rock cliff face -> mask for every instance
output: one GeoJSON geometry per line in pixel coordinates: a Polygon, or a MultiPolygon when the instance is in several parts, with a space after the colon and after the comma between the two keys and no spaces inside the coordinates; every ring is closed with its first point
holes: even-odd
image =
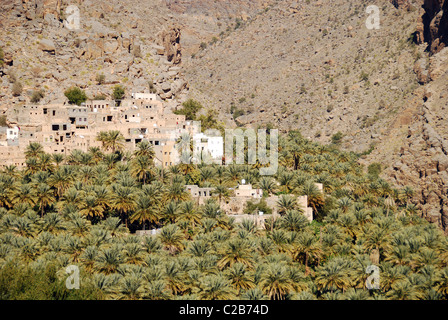
{"type": "MultiPolygon", "coordinates": [[[[423,216],[430,221],[435,223],[448,233],[448,129],[446,125],[448,121],[447,111],[448,99],[448,48],[446,47],[431,56],[427,65],[420,60],[416,62],[416,67],[419,71],[418,75],[423,85],[416,92],[414,101],[410,101],[407,123],[407,130],[399,130],[387,137],[369,157],[371,162],[381,162],[387,167],[383,174],[395,184],[401,186],[407,185],[414,188],[415,194],[413,201],[421,211],[423,216]],[[387,146],[393,140],[399,148],[391,151],[387,146]],[[416,107],[411,107],[412,102],[416,107]]],[[[403,119],[403,114],[397,117],[397,122],[403,119]]]]}
{"type": "Polygon", "coordinates": [[[442,0],[424,0],[422,8],[422,17],[419,19],[417,27],[417,41],[421,43],[427,42],[429,51],[434,54],[438,52],[445,47],[448,42],[448,1],[442,0]]]}
{"type": "Polygon", "coordinates": [[[425,85],[421,87],[419,96],[422,100],[422,104],[418,107],[410,124],[399,151],[393,155],[394,159],[393,165],[386,170],[386,174],[397,184],[415,186],[416,193],[414,200],[421,210],[424,217],[437,224],[448,233],[448,130],[446,125],[448,121],[447,110],[448,97],[446,93],[448,89],[448,50],[446,46],[448,38],[448,1],[440,0],[425,0],[422,7],[421,16],[417,25],[417,41],[426,46],[431,55],[429,59],[422,58],[415,63],[414,68],[420,83],[425,85]]]}
{"type": "Polygon", "coordinates": [[[446,231],[448,227],[448,199],[447,195],[448,187],[448,145],[446,141],[439,133],[434,120],[437,112],[435,112],[425,104],[423,104],[410,125],[408,133],[403,145],[397,155],[399,160],[391,166],[388,172],[393,181],[400,185],[412,185],[415,189],[416,193],[414,199],[415,202],[421,210],[424,217],[428,220],[437,224],[446,231]]]}
{"type": "Polygon", "coordinates": [[[164,30],[161,34],[160,37],[164,47],[165,53],[169,62],[171,62],[176,65],[181,63],[181,58],[182,54],[180,40],[181,42],[181,30],[179,26],[175,26],[168,30],[164,30]]]}

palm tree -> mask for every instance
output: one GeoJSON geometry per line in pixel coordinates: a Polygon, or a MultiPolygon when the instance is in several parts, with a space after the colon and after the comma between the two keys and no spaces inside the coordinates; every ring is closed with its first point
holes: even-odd
{"type": "Polygon", "coordinates": [[[38,157],[38,158],[39,169],[42,171],[52,171],[53,169],[52,156],[46,153],[41,153],[38,157]]]}
{"type": "Polygon", "coordinates": [[[351,207],[352,205],[352,200],[348,197],[345,197],[338,199],[337,204],[338,208],[344,213],[347,213],[351,207]]]}
{"type": "Polygon", "coordinates": [[[437,291],[445,297],[445,300],[448,296],[448,267],[446,267],[441,270],[439,283],[437,285],[437,291]]]}
{"type": "Polygon", "coordinates": [[[402,199],[406,204],[414,195],[414,191],[411,187],[407,186],[405,186],[402,190],[403,199],[402,199]]]}
{"type": "Polygon", "coordinates": [[[38,172],[39,170],[39,165],[38,158],[36,157],[28,157],[25,162],[26,166],[25,174],[30,175],[32,175],[38,172]]]}
{"type": "Polygon", "coordinates": [[[183,183],[171,183],[173,184],[169,185],[164,196],[165,201],[171,200],[179,202],[182,201],[189,199],[190,195],[191,194],[187,192],[183,183]]]}
{"type": "Polygon", "coordinates": [[[135,212],[133,214],[130,218],[131,222],[137,221],[143,225],[143,230],[145,230],[145,222],[148,222],[150,224],[157,224],[161,217],[160,212],[154,205],[152,199],[147,196],[142,196],[137,199],[135,212]]]}
{"type": "Polygon", "coordinates": [[[39,183],[37,186],[36,191],[36,203],[39,206],[41,213],[42,218],[44,213],[45,208],[55,202],[55,198],[53,194],[53,190],[47,184],[43,183],[39,183]]]}
{"type": "Polygon", "coordinates": [[[187,251],[195,257],[204,257],[212,249],[209,243],[203,240],[195,240],[191,242],[189,247],[187,251]]]}
{"type": "Polygon", "coordinates": [[[299,192],[300,195],[306,195],[308,199],[308,206],[313,208],[313,213],[317,213],[319,209],[323,206],[325,201],[323,193],[322,193],[314,183],[315,182],[307,181],[303,186],[299,192]]]}
{"type": "Polygon", "coordinates": [[[379,253],[379,257],[384,256],[384,252],[390,248],[390,236],[386,229],[381,228],[375,225],[368,224],[363,227],[362,240],[363,238],[363,245],[366,250],[370,251],[375,250],[379,253]]]}
{"type": "Polygon", "coordinates": [[[211,181],[214,178],[215,172],[214,168],[212,167],[205,166],[205,167],[200,168],[200,176],[202,183],[211,181]]]}
{"type": "Polygon", "coordinates": [[[390,291],[392,286],[397,282],[403,280],[405,277],[396,266],[393,266],[392,263],[388,262],[382,262],[380,266],[381,270],[380,275],[380,288],[382,292],[386,292],[390,291]]]}
{"type": "Polygon", "coordinates": [[[398,281],[392,285],[392,289],[386,293],[386,297],[387,297],[392,300],[416,300],[418,299],[422,296],[410,282],[409,280],[400,280],[402,281],[398,281]]]}
{"type": "Polygon", "coordinates": [[[106,131],[102,131],[98,133],[96,139],[97,141],[101,142],[103,151],[104,150],[107,150],[107,144],[108,134],[106,131]]]}
{"type": "Polygon", "coordinates": [[[56,166],[56,168],[60,168],[58,167],[63,163],[64,159],[64,155],[63,155],[59,153],[55,153],[51,155],[52,159],[56,166]]]}
{"type": "Polygon", "coordinates": [[[220,205],[221,205],[223,200],[225,200],[229,199],[230,195],[230,191],[229,188],[224,185],[220,184],[219,183],[212,191],[212,195],[216,196],[218,199],[220,205]]]}
{"type": "Polygon", "coordinates": [[[184,237],[177,226],[178,225],[172,224],[163,227],[159,235],[160,239],[160,240],[164,246],[164,248],[168,250],[171,255],[173,255],[177,252],[181,251],[185,248],[183,243],[184,237]]]}
{"type": "Polygon", "coordinates": [[[30,142],[26,149],[24,153],[26,158],[28,159],[32,157],[37,158],[40,154],[44,152],[43,149],[42,145],[36,142],[30,142]]]}
{"type": "Polygon", "coordinates": [[[321,292],[330,291],[343,290],[344,293],[346,289],[352,286],[351,274],[350,267],[344,259],[338,258],[334,258],[328,262],[324,265],[317,268],[316,273],[315,282],[318,288],[321,292]]]}
{"type": "Polygon", "coordinates": [[[178,264],[174,261],[171,261],[166,264],[165,265],[165,280],[167,284],[167,286],[171,291],[173,295],[177,295],[184,292],[186,290],[186,286],[184,282],[184,277],[183,273],[179,270],[179,268],[178,264]]]}
{"type": "Polygon", "coordinates": [[[30,206],[34,206],[35,204],[36,195],[35,194],[35,190],[31,184],[21,184],[18,189],[16,189],[13,193],[12,200],[14,204],[21,203],[25,204],[29,204],[30,206]]]}
{"type": "Polygon", "coordinates": [[[86,219],[79,213],[75,213],[70,215],[70,219],[67,222],[67,230],[71,232],[71,234],[75,236],[84,237],[90,229],[91,223],[86,219]]]}
{"type": "Polygon", "coordinates": [[[233,287],[237,290],[239,295],[243,291],[251,289],[255,287],[252,277],[248,274],[247,270],[247,266],[241,263],[234,263],[231,267],[227,269],[225,273],[226,277],[230,280],[233,287]]]}
{"type": "Polygon", "coordinates": [[[291,156],[293,161],[293,170],[297,170],[300,164],[300,161],[301,157],[304,153],[304,151],[302,147],[302,139],[303,139],[300,135],[300,133],[292,133],[291,131],[289,138],[286,149],[291,156]]]}
{"type": "Polygon", "coordinates": [[[113,298],[121,300],[123,299],[130,300],[137,300],[142,299],[145,293],[144,283],[141,277],[132,273],[131,275],[127,275],[119,280],[119,283],[115,287],[114,293],[112,296],[113,298]]]}
{"type": "Polygon", "coordinates": [[[257,287],[250,289],[241,294],[241,298],[244,300],[266,300],[269,298],[257,287]]]}
{"type": "Polygon", "coordinates": [[[196,226],[195,225],[200,223],[201,216],[197,209],[192,201],[186,201],[181,204],[179,214],[176,219],[176,222],[185,221],[186,221],[190,224],[192,224],[194,228],[196,226]]]}
{"type": "Polygon", "coordinates": [[[295,210],[297,207],[297,201],[295,197],[291,195],[281,195],[276,204],[278,208],[278,212],[280,215],[284,215],[288,211],[295,210]]]}
{"type": "Polygon", "coordinates": [[[290,193],[293,189],[293,187],[294,173],[289,171],[284,170],[284,171],[279,172],[277,180],[278,180],[280,186],[279,187],[279,191],[286,193],[290,193]]]}
{"type": "Polygon", "coordinates": [[[309,225],[309,221],[303,214],[303,210],[300,208],[293,210],[288,209],[280,219],[278,223],[280,227],[286,230],[293,231],[300,231],[304,230],[307,225],[309,225]]]}
{"type": "Polygon", "coordinates": [[[173,201],[169,201],[171,202],[167,203],[162,211],[162,217],[166,219],[171,223],[174,223],[178,217],[179,212],[180,208],[177,202],[173,201]]]}
{"type": "Polygon", "coordinates": [[[226,279],[221,275],[210,275],[203,278],[200,282],[201,291],[199,293],[199,298],[205,300],[230,300],[235,298],[235,294],[232,288],[230,281],[226,279]]]}
{"type": "Polygon", "coordinates": [[[166,285],[166,282],[162,280],[157,280],[149,282],[145,290],[147,293],[146,298],[153,300],[168,300],[173,297],[172,296],[169,290],[166,285]]]}
{"type": "Polygon", "coordinates": [[[395,210],[396,204],[394,200],[391,196],[389,196],[385,199],[384,204],[384,205],[387,211],[386,212],[386,216],[390,215],[389,214],[389,210],[393,209],[392,210],[393,212],[394,208],[395,210]]]}
{"type": "Polygon", "coordinates": [[[97,225],[93,228],[91,233],[95,233],[95,241],[101,240],[99,241],[101,242],[96,244],[99,245],[103,242],[108,242],[111,238],[109,237],[116,238],[120,238],[129,233],[129,231],[123,223],[119,217],[108,217],[107,219],[103,220],[97,225]]]}
{"type": "Polygon", "coordinates": [[[146,140],[144,140],[137,144],[136,149],[134,152],[134,156],[138,157],[141,156],[145,156],[152,160],[154,158],[155,154],[152,144],[148,141],[146,140]]]}
{"type": "Polygon", "coordinates": [[[260,188],[269,195],[271,195],[275,193],[277,189],[277,186],[274,179],[270,177],[262,177],[258,183],[259,187],[260,188]]]}
{"type": "Polygon", "coordinates": [[[233,164],[227,166],[224,173],[225,181],[230,182],[233,184],[240,180],[241,176],[240,166],[233,164]]]}
{"type": "MultiPolygon", "coordinates": [[[[143,249],[139,239],[137,239],[138,243],[127,243],[124,247],[123,253],[127,264],[140,265],[144,263],[144,257],[145,257],[143,249]]],[[[131,236],[126,240],[132,239],[133,236],[131,236]]]]}
{"type": "Polygon", "coordinates": [[[12,226],[11,231],[15,234],[23,237],[27,237],[32,236],[33,232],[33,227],[31,221],[25,217],[18,217],[14,222],[12,226]]]}
{"type": "Polygon", "coordinates": [[[106,132],[102,131],[98,133],[97,137],[97,141],[100,141],[104,150],[111,150],[112,153],[115,153],[116,150],[120,150],[123,149],[124,145],[124,137],[119,130],[111,130],[106,132]]]}
{"type": "Polygon", "coordinates": [[[292,281],[288,274],[287,268],[283,264],[269,263],[267,267],[263,274],[260,282],[260,286],[264,293],[272,300],[285,300],[288,295],[294,290],[294,286],[292,281]]]}
{"type": "Polygon", "coordinates": [[[95,269],[107,275],[111,274],[116,272],[120,266],[124,263],[125,260],[120,248],[116,245],[112,246],[112,247],[101,250],[95,260],[95,269]]]}
{"type": "Polygon", "coordinates": [[[232,266],[235,263],[241,263],[251,268],[253,265],[252,250],[249,242],[244,239],[240,239],[236,238],[231,240],[227,242],[221,251],[222,251],[221,255],[222,257],[217,264],[220,269],[223,269],[228,266],[232,266]]]}
{"type": "Polygon", "coordinates": [[[131,172],[134,177],[135,177],[145,185],[148,178],[149,178],[154,175],[154,173],[152,169],[153,162],[151,158],[148,157],[150,156],[144,155],[139,155],[134,158],[132,162],[132,167],[131,172]]]}
{"type": "Polygon", "coordinates": [[[79,213],[87,217],[92,219],[96,218],[100,218],[104,217],[104,208],[98,203],[97,198],[95,195],[91,195],[89,194],[82,198],[82,200],[79,205],[79,213]]]}
{"type": "Polygon", "coordinates": [[[0,185],[0,206],[5,208],[9,208],[12,207],[13,203],[13,197],[14,193],[8,186],[3,183],[1,184],[0,185]]]}
{"type": "Polygon", "coordinates": [[[135,209],[136,205],[136,194],[133,188],[116,185],[113,189],[111,196],[111,207],[119,212],[120,215],[125,222],[126,228],[128,227],[128,214],[135,209]]]}
{"type": "MultiPolygon", "coordinates": [[[[73,177],[72,173],[68,170],[65,170],[60,168],[54,172],[49,178],[48,182],[51,186],[56,188],[57,192],[57,195],[58,199],[62,196],[64,192],[68,189],[73,179],[73,177]]],[[[61,167],[64,168],[66,167],[61,167]]]]}
{"type": "Polygon", "coordinates": [[[88,185],[93,183],[93,180],[96,176],[97,178],[97,173],[93,167],[89,166],[83,166],[79,168],[78,174],[78,178],[83,184],[88,185]]]}
{"type": "Polygon", "coordinates": [[[32,183],[34,183],[36,185],[43,183],[47,183],[50,176],[50,173],[45,171],[38,171],[31,177],[32,183]]]}
{"type": "Polygon", "coordinates": [[[305,272],[305,276],[309,274],[308,263],[310,258],[316,259],[320,259],[324,253],[319,242],[317,242],[314,235],[308,232],[304,232],[299,235],[295,243],[296,245],[292,248],[294,248],[292,252],[294,260],[297,260],[300,256],[304,255],[305,272]]]}
{"type": "Polygon", "coordinates": [[[392,248],[390,252],[387,253],[386,257],[386,261],[389,261],[395,265],[408,265],[410,262],[410,254],[409,250],[406,246],[400,245],[399,246],[392,248]]]}
{"type": "Polygon", "coordinates": [[[103,159],[104,155],[99,147],[91,147],[88,149],[88,153],[90,154],[92,161],[96,164],[97,164],[103,159]]]}
{"type": "Polygon", "coordinates": [[[12,177],[17,178],[21,175],[17,167],[18,166],[12,165],[8,165],[4,167],[4,173],[9,176],[12,177]]]}

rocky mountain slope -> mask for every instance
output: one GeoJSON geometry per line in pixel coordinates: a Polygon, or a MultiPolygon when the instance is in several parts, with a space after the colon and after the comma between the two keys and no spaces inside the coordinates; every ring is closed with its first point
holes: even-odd
{"type": "Polygon", "coordinates": [[[380,1],[380,30],[370,30],[365,26],[369,15],[366,11],[369,1],[360,2],[338,0],[330,2],[318,1],[280,1],[273,4],[228,35],[223,36],[217,43],[199,51],[193,58],[185,57],[186,78],[190,86],[190,96],[202,101],[206,106],[219,109],[221,117],[228,125],[253,126],[272,124],[282,130],[299,129],[306,135],[321,142],[328,142],[335,132],[340,131],[345,135],[344,146],[360,152],[367,150],[372,143],[377,143],[388,129],[390,122],[404,107],[418,85],[413,69],[414,61],[424,54],[423,49],[412,42],[418,18],[418,10],[397,9],[388,1],[380,1]]]}
{"type": "Polygon", "coordinates": [[[133,91],[155,90],[174,107],[182,101],[188,85],[181,73],[182,52],[195,51],[203,41],[208,41],[227,28],[229,21],[248,15],[262,7],[257,2],[233,1],[167,1],[163,0],[131,1],[116,0],[105,2],[82,0],[71,2],[63,0],[6,0],[1,2],[0,25],[2,32],[0,36],[0,46],[5,54],[5,63],[0,69],[0,99],[3,110],[12,104],[29,102],[33,91],[42,90],[46,94],[41,103],[65,102],[63,91],[69,87],[76,86],[85,89],[89,97],[111,94],[113,85],[120,84],[126,88],[128,94],[133,91]],[[76,5],[79,10],[80,29],[70,29],[64,26],[65,21],[72,19],[73,12],[67,11],[68,5],[76,5]],[[17,81],[23,88],[19,94],[13,92],[13,85],[17,81]],[[103,80],[98,81],[100,75],[104,75],[103,80]]]}

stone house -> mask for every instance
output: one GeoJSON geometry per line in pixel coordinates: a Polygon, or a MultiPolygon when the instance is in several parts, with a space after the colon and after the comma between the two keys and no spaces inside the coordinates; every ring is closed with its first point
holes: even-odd
{"type": "MultiPolygon", "coordinates": [[[[277,203],[279,199],[279,196],[273,195],[263,198],[263,193],[261,189],[253,189],[251,184],[240,184],[237,189],[233,190],[234,195],[230,197],[221,203],[222,209],[229,215],[236,218],[239,222],[243,217],[253,216],[249,215],[243,214],[246,203],[250,201],[257,203],[263,199],[265,200],[268,207],[272,208],[272,214],[275,218],[278,214],[278,210],[277,203]]],[[[212,196],[213,192],[213,188],[201,188],[196,185],[186,185],[185,187],[195,201],[200,205],[204,204],[206,200],[212,196]]],[[[313,221],[313,212],[312,208],[308,207],[308,200],[307,196],[297,196],[297,205],[304,210],[304,214],[310,222],[313,221]]],[[[262,214],[261,217],[257,217],[256,220],[259,221],[266,219],[269,215],[262,214]]]]}

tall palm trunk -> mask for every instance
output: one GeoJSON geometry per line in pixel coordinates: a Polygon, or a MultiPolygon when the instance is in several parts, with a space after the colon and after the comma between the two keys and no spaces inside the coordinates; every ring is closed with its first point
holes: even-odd
{"type": "Polygon", "coordinates": [[[305,252],[305,275],[306,277],[309,273],[308,262],[308,254],[309,253],[305,252]]]}

